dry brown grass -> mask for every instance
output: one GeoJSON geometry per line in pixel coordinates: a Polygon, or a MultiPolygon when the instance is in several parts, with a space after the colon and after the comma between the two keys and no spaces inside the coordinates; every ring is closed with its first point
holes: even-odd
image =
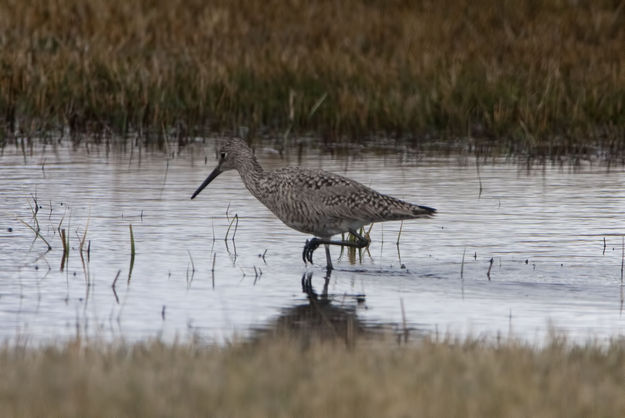
{"type": "Polygon", "coordinates": [[[235,343],[227,347],[200,346],[196,344],[165,345],[157,342],[134,345],[69,343],[63,346],[34,349],[11,346],[0,349],[0,415],[13,417],[158,416],[276,416],[323,416],[522,417],[621,417],[625,415],[625,346],[619,341],[603,347],[593,344],[583,347],[572,347],[556,340],[544,348],[538,349],[511,342],[495,345],[473,340],[460,343],[449,341],[427,341],[403,346],[370,342],[349,348],[335,341],[318,341],[304,346],[286,337],[253,343],[235,343]]]}
{"type": "Polygon", "coordinates": [[[184,134],[192,130],[236,130],[241,124],[253,129],[314,131],[330,138],[383,132],[401,135],[470,135],[522,140],[525,146],[558,141],[609,139],[621,143],[625,126],[625,11],[622,1],[605,0],[572,2],[561,0],[535,1],[461,0],[425,1],[318,1],[141,0],[130,2],[122,0],[5,0],[0,3],[0,111],[9,134],[68,126],[74,130],[153,131],[179,127],[184,134]]]}

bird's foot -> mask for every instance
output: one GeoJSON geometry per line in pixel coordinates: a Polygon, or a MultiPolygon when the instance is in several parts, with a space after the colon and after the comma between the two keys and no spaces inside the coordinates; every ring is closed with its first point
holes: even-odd
{"type": "Polygon", "coordinates": [[[316,238],[312,238],[312,239],[306,241],[306,243],[304,247],[302,256],[305,263],[310,262],[310,264],[313,264],[313,258],[312,260],[313,253],[319,246],[322,242],[320,240],[316,238]]]}

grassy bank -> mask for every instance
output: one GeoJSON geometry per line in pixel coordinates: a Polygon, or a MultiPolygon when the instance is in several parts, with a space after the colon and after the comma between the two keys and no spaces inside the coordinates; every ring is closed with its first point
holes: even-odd
{"type": "Polygon", "coordinates": [[[159,343],[105,345],[72,343],[59,348],[26,349],[13,346],[0,349],[0,415],[13,417],[46,416],[82,417],[89,416],[362,416],[484,417],[488,416],[531,417],[617,417],[625,415],[625,399],[622,391],[625,384],[625,346],[618,342],[602,348],[594,345],[572,348],[556,341],[541,350],[514,343],[493,345],[475,341],[461,343],[428,341],[406,346],[379,344],[357,345],[349,350],[344,344],[318,341],[306,346],[288,339],[276,339],[253,344],[236,343],[223,348],[182,344],[170,346],[159,343]]]}
{"type": "Polygon", "coordinates": [[[418,138],[429,135],[495,137],[530,145],[600,140],[620,146],[625,130],[625,12],[623,2],[606,0],[570,2],[559,0],[515,2],[492,0],[303,2],[294,1],[112,0],[5,0],[0,3],[0,109],[5,135],[17,132],[28,134],[68,127],[73,131],[163,133],[175,128],[178,134],[213,131],[235,131],[241,126],[249,127],[252,134],[260,130],[310,132],[332,139],[382,133],[418,138]]]}

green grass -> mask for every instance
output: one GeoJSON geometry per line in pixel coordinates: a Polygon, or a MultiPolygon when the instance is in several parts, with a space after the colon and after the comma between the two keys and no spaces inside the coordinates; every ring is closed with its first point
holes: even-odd
{"type": "Polygon", "coordinates": [[[604,0],[571,2],[560,0],[511,2],[494,0],[392,1],[264,1],[142,0],[130,2],[119,0],[25,0],[0,2],[0,111],[4,136],[50,134],[67,127],[73,132],[140,133],[147,137],[172,132],[179,136],[218,131],[237,132],[240,126],[248,127],[252,135],[261,132],[279,133],[292,126],[294,133],[312,133],[328,140],[383,135],[411,138],[472,136],[507,141],[512,147],[558,147],[599,142],[608,147],[622,148],[625,122],[625,11],[621,2],[604,0]]]}
{"type": "Polygon", "coordinates": [[[461,342],[425,340],[417,343],[399,346],[390,342],[359,342],[349,348],[336,340],[319,340],[303,345],[297,340],[282,337],[265,339],[255,343],[234,343],[221,347],[187,343],[170,345],[154,342],[136,344],[71,342],[64,345],[33,348],[11,345],[0,348],[0,415],[15,417],[61,416],[65,417],[186,416],[304,417],[337,416],[378,417],[382,416],[461,417],[622,417],[625,413],[625,345],[617,341],[603,347],[591,343],[585,346],[571,346],[556,338],[544,348],[534,348],[515,342],[496,344],[475,340],[461,342]]]}

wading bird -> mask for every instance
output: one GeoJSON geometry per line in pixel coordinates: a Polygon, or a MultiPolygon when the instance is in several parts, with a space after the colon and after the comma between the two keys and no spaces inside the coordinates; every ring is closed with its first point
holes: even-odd
{"type": "Polygon", "coordinates": [[[333,268],[328,245],[334,245],[363,248],[369,245],[369,240],[358,233],[358,229],[369,223],[430,217],[437,211],[433,208],[412,204],[378,192],[362,184],[350,179],[327,171],[294,167],[287,167],[265,172],[258,162],[253,152],[242,139],[234,138],[218,144],[218,165],[192,195],[192,200],[221,173],[233,169],[238,171],[246,188],[277,217],[288,226],[298,231],[313,235],[312,239],[307,240],[304,247],[302,257],[304,261],[312,263],[313,252],[323,243],[325,247],[328,271],[333,268]],[[349,232],[356,238],[355,242],[331,240],[332,235],[349,232]]]}

